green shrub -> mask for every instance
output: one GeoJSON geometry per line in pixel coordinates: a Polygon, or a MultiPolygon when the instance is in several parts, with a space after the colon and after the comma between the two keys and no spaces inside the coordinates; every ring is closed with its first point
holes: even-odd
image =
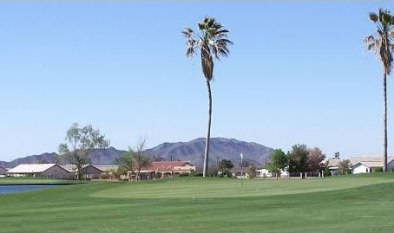
{"type": "Polygon", "coordinates": [[[375,169],[375,172],[383,172],[383,167],[379,167],[375,169]]]}

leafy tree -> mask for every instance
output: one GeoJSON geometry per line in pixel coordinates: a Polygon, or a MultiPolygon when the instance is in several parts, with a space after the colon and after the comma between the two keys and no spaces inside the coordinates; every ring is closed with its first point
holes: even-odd
{"type": "Polygon", "coordinates": [[[339,175],[346,175],[351,173],[351,169],[350,168],[351,164],[350,160],[344,160],[340,162],[339,162],[338,166],[338,170],[337,171],[339,175]]]}
{"type": "Polygon", "coordinates": [[[137,146],[137,149],[133,156],[136,170],[136,175],[137,183],[140,179],[140,173],[142,168],[146,168],[151,162],[149,158],[145,155],[144,156],[143,152],[145,148],[146,139],[144,138],[142,139],[141,139],[137,146]]]}
{"type": "Polygon", "coordinates": [[[325,156],[319,148],[315,147],[314,149],[310,149],[309,151],[308,158],[308,165],[309,171],[314,172],[320,172],[320,170],[322,170],[324,166],[323,166],[322,162],[325,158],[325,156]]]}
{"type": "Polygon", "coordinates": [[[383,121],[384,125],[384,139],[383,145],[384,149],[383,160],[383,171],[386,172],[387,170],[387,76],[389,76],[391,72],[393,59],[392,54],[394,48],[393,41],[393,36],[394,32],[393,28],[394,22],[394,18],[389,11],[381,8],[377,14],[372,11],[369,15],[369,19],[375,24],[377,28],[377,32],[365,38],[364,42],[366,43],[368,50],[375,52],[380,59],[382,63],[383,67],[383,87],[384,109],[384,117],[383,121]]]}
{"type": "Polygon", "coordinates": [[[249,170],[248,174],[249,172],[249,177],[251,178],[255,178],[257,175],[257,169],[256,165],[252,164],[249,166],[249,170]]]}
{"type": "Polygon", "coordinates": [[[211,163],[209,166],[208,171],[208,175],[214,177],[215,175],[215,178],[218,174],[218,162],[216,163],[211,163]]]}
{"type": "Polygon", "coordinates": [[[292,173],[303,173],[307,171],[308,169],[308,156],[309,152],[307,146],[303,144],[297,144],[292,147],[292,151],[289,154],[289,172],[292,173]]]}
{"type": "Polygon", "coordinates": [[[117,159],[116,163],[119,165],[118,170],[118,174],[123,175],[128,174],[128,180],[131,181],[131,175],[135,173],[134,170],[135,165],[134,160],[134,153],[132,149],[130,147],[128,151],[128,152],[125,153],[117,159]]]}
{"type": "Polygon", "coordinates": [[[90,162],[89,155],[93,149],[101,149],[105,148],[109,145],[109,141],[105,139],[105,136],[100,134],[100,131],[93,129],[91,125],[88,125],[83,127],[79,127],[77,123],[74,123],[68,130],[66,134],[65,143],[59,145],[59,152],[64,158],[68,162],[76,166],[77,170],[77,177],[80,181],[82,178],[82,167],[90,162]]]}
{"type": "Polygon", "coordinates": [[[229,160],[224,159],[220,161],[219,165],[219,169],[221,172],[221,177],[226,177],[224,176],[231,177],[231,173],[230,170],[234,167],[233,163],[229,160]]]}
{"type": "Polygon", "coordinates": [[[326,161],[323,166],[323,172],[325,177],[327,177],[332,175],[330,170],[329,167],[329,161],[326,161]]]}
{"type": "Polygon", "coordinates": [[[233,43],[227,39],[227,33],[230,32],[222,27],[224,26],[217,22],[214,18],[207,17],[200,23],[198,23],[198,28],[201,34],[197,34],[190,28],[186,28],[182,32],[186,38],[187,44],[186,57],[192,58],[198,49],[200,52],[202,72],[203,72],[208,90],[209,103],[208,120],[208,126],[205,149],[203,172],[203,177],[207,176],[209,155],[209,147],[211,123],[212,107],[212,98],[210,82],[213,78],[214,63],[214,59],[220,59],[221,56],[226,57],[229,53],[228,45],[233,43]]]}
{"type": "Polygon", "coordinates": [[[271,162],[272,163],[268,164],[268,171],[273,174],[278,178],[280,176],[281,172],[281,170],[284,170],[288,165],[288,156],[280,149],[275,149],[271,155],[271,162]]]}
{"type": "Polygon", "coordinates": [[[336,159],[340,159],[340,153],[339,152],[335,152],[334,155],[334,157],[332,158],[336,159]]]}

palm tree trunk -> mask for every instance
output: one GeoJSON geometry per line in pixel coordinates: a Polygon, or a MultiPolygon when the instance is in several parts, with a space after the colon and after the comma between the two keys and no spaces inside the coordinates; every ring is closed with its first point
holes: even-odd
{"type": "Polygon", "coordinates": [[[206,177],[208,172],[208,166],[209,150],[210,132],[211,127],[211,123],[212,105],[212,96],[211,91],[210,82],[207,78],[206,80],[207,88],[208,88],[209,104],[209,110],[208,127],[206,140],[205,151],[204,159],[203,172],[203,177],[206,177]]]}
{"type": "Polygon", "coordinates": [[[387,76],[386,72],[384,72],[383,79],[383,84],[384,102],[384,146],[383,165],[383,172],[386,172],[387,170],[387,87],[386,89],[387,76]]]}

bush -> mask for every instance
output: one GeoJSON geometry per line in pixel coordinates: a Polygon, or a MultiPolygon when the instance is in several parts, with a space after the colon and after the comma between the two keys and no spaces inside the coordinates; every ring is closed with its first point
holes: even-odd
{"type": "Polygon", "coordinates": [[[219,175],[220,177],[225,178],[231,178],[232,177],[232,173],[229,171],[225,171],[219,175]]]}
{"type": "Polygon", "coordinates": [[[108,173],[104,173],[100,175],[100,179],[110,179],[111,177],[112,176],[108,173]]]}
{"type": "Polygon", "coordinates": [[[327,177],[332,175],[330,169],[329,171],[329,167],[325,167],[323,171],[324,172],[324,176],[327,177]]]}
{"type": "Polygon", "coordinates": [[[375,169],[375,172],[383,172],[383,167],[379,167],[375,169]]]}
{"type": "Polygon", "coordinates": [[[178,176],[181,177],[188,177],[189,175],[189,173],[182,173],[178,176]]]}

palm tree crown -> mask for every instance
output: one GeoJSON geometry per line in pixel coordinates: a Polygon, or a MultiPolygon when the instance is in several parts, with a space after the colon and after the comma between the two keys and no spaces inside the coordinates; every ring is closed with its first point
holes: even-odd
{"type": "Polygon", "coordinates": [[[381,8],[378,14],[372,12],[369,15],[370,20],[376,24],[377,28],[377,32],[373,35],[366,37],[365,41],[368,50],[373,51],[378,55],[381,60],[383,64],[384,72],[386,75],[390,75],[392,68],[392,64],[393,60],[392,53],[394,49],[393,41],[394,37],[394,18],[389,11],[381,8]]]}
{"type": "Polygon", "coordinates": [[[233,43],[227,39],[227,33],[230,32],[222,27],[224,26],[217,22],[214,18],[207,17],[200,23],[198,23],[198,28],[201,33],[197,36],[191,28],[186,28],[182,32],[187,40],[187,46],[186,57],[191,58],[195,54],[197,49],[199,49],[201,53],[201,58],[202,70],[205,77],[208,81],[211,81],[213,77],[213,71],[214,65],[213,58],[220,60],[220,56],[226,57],[229,53],[228,45],[233,43]]]}

